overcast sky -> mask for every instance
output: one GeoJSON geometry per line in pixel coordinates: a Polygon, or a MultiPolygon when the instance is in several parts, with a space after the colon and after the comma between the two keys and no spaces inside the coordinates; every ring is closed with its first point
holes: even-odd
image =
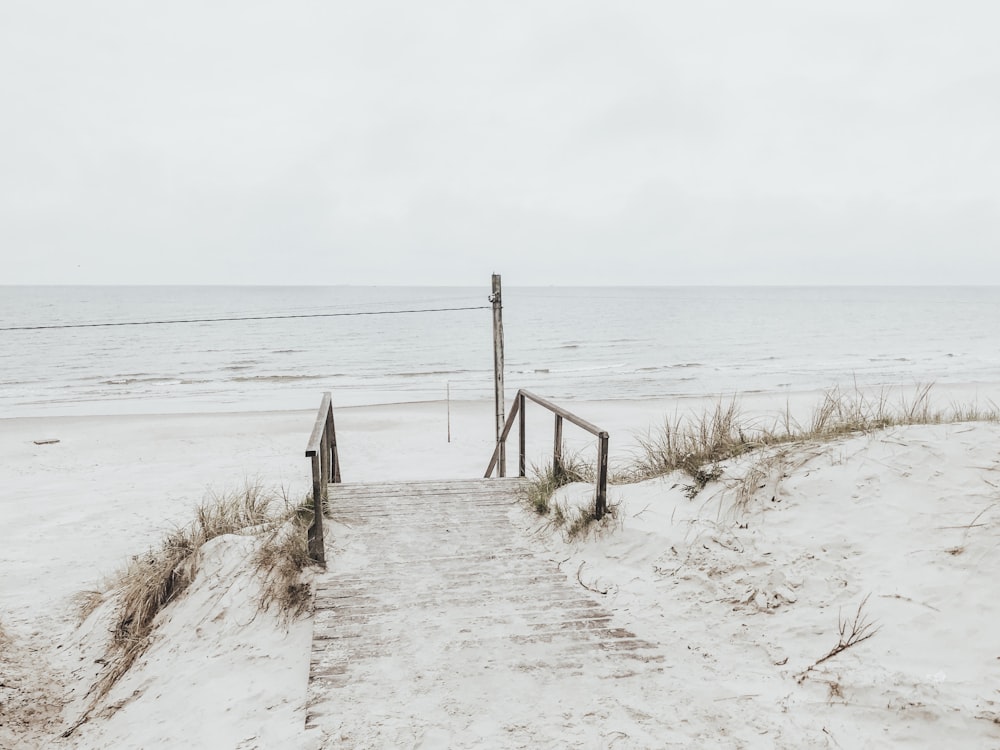
{"type": "Polygon", "coordinates": [[[495,270],[510,284],[1000,283],[1000,3],[992,0],[730,0],[427,2],[263,0],[2,0],[0,18],[0,283],[298,283],[485,284],[495,270]]]}

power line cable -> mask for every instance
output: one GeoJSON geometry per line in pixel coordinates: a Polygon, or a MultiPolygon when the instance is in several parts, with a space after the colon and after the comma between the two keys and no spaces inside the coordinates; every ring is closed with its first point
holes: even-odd
{"type": "Polygon", "coordinates": [[[28,326],[0,327],[0,331],[20,331],[129,326],[204,323],[263,320],[318,318],[407,314],[476,310],[492,309],[490,306],[472,306],[468,307],[438,308],[349,312],[273,315],[191,319],[178,319],[143,321],[40,325],[28,326]]]}

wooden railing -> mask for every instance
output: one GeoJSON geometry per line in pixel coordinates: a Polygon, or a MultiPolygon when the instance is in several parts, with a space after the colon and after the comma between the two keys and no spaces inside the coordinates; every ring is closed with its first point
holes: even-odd
{"type": "Polygon", "coordinates": [[[504,447],[509,433],[513,426],[515,417],[519,417],[519,476],[524,477],[526,473],[525,426],[525,406],[527,400],[531,400],[553,413],[555,417],[553,451],[553,473],[558,481],[564,470],[562,453],[563,445],[563,420],[568,421],[597,437],[598,441],[598,453],[596,479],[595,516],[598,520],[605,514],[607,507],[607,489],[609,434],[591,423],[539,396],[522,389],[517,393],[494,452],[484,476],[490,479],[496,467],[499,477],[506,477],[506,463],[504,447]]]}
{"type": "Polygon", "coordinates": [[[325,565],[324,536],[323,521],[328,502],[328,483],[341,483],[341,478],[331,394],[326,392],[323,397],[305,454],[311,461],[312,476],[313,522],[308,531],[308,549],[311,560],[325,565]]]}

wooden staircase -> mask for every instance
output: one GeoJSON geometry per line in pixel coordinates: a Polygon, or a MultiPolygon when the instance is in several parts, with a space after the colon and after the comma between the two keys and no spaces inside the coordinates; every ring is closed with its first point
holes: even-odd
{"type": "Polygon", "coordinates": [[[331,747],[412,746],[427,715],[446,710],[454,719],[444,746],[475,746],[479,737],[501,736],[534,710],[530,702],[543,699],[544,684],[581,678],[584,659],[590,662],[587,679],[635,676],[637,663],[656,670],[662,658],[655,647],[616,626],[597,595],[583,588],[512,521],[525,520],[520,507],[527,485],[526,479],[512,479],[328,485],[329,520],[326,525],[328,571],[317,581],[307,727],[323,734],[331,747]],[[483,700],[497,709],[480,716],[483,700]],[[489,691],[489,699],[471,694],[480,690],[489,691]]]}

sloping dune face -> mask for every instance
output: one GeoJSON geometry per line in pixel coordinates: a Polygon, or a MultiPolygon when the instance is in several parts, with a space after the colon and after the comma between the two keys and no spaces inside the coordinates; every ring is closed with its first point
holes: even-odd
{"type": "MultiPolygon", "coordinates": [[[[616,519],[582,543],[567,546],[557,533],[549,541],[564,570],[582,570],[582,582],[604,592],[621,624],[647,640],[667,644],[673,665],[666,675],[694,738],[739,737],[746,747],[992,746],[1000,737],[1000,643],[995,634],[999,611],[994,574],[1000,561],[1000,426],[969,423],[896,428],[821,444],[803,444],[752,454],[724,465],[721,477],[691,499],[685,490],[692,480],[681,473],[615,489],[616,519]]],[[[576,505],[589,502],[587,486],[564,487],[556,500],[576,505]]]]}

